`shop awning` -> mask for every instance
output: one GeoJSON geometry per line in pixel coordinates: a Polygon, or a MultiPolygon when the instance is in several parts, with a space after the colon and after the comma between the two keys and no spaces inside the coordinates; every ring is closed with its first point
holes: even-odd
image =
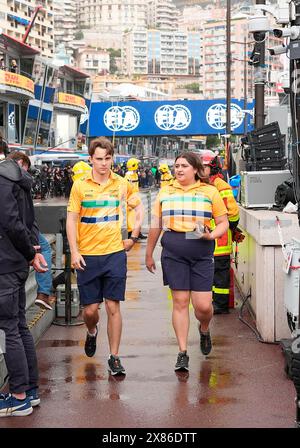
{"type": "Polygon", "coordinates": [[[6,34],[1,34],[0,37],[0,51],[6,51],[8,54],[11,50],[12,53],[17,53],[20,57],[25,56],[33,56],[41,53],[40,52],[40,51],[31,47],[30,45],[25,44],[18,40],[6,34]]]}

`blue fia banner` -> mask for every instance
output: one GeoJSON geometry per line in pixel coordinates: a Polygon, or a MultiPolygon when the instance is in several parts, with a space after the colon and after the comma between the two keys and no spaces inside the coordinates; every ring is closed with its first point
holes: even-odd
{"type": "MultiPolygon", "coordinates": [[[[193,135],[226,134],[226,99],[216,100],[157,101],[108,102],[92,103],[91,108],[89,126],[89,137],[104,136],[128,136],[193,135]]],[[[246,132],[251,131],[254,106],[254,102],[248,103],[245,111],[243,100],[231,100],[231,129],[233,134],[245,134],[244,120],[246,120],[246,132]]]]}

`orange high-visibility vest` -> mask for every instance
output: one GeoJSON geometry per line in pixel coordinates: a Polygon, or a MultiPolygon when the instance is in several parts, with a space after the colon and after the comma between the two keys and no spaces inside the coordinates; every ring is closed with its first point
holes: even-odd
{"type": "MultiPolygon", "coordinates": [[[[239,222],[239,210],[238,205],[234,197],[232,189],[230,185],[223,179],[217,176],[212,183],[218,190],[228,211],[228,218],[229,222],[239,222]]],[[[232,232],[230,227],[226,233],[225,233],[219,238],[215,240],[215,245],[214,256],[230,255],[232,251],[232,232]]],[[[213,219],[211,223],[211,227],[213,230],[216,226],[213,219]]]]}

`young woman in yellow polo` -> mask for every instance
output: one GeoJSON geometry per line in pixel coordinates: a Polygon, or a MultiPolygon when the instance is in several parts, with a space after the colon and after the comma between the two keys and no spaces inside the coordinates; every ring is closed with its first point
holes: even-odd
{"type": "Polygon", "coordinates": [[[84,307],[83,318],[88,330],[85,343],[85,354],[90,357],[95,355],[99,316],[98,309],[100,304],[105,298],[105,305],[108,318],[107,329],[110,351],[108,362],[109,369],[112,375],[125,374],[125,370],[121,363],[119,356],[119,350],[122,328],[122,320],[120,308],[120,300],[124,302],[127,270],[127,260],[126,251],[130,250],[139,237],[142,220],[142,204],[138,194],[133,192],[133,188],[126,179],[112,172],[111,168],[113,161],[114,148],[112,143],[104,137],[99,137],[91,142],[89,149],[90,161],[92,165],[92,170],[87,176],[74,182],[71,192],[68,206],[67,225],[67,232],[73,264],[77,271],[77,277],[81,303],[84,307]],[[131,238],[123,240],[121,230],[123,217],[121,209],[128,208],[136,210],[136,218],[131,238]]]}
{"type": "Polygon", "coordinates": [[[164,285],[169,285],[172,293],[173,303],[172,321],[178,343],[179,349],[175,370],[188,370],[189,358],[187,351],[187,344],[190,321],[189,316],[189,304],[191,300],[196,318],[199,322],[200,342],[200,349],[204,355],[208,355],[212,347],[209,329],[209,324],[213,314],[212,299],[212,291],[214,272],[214,240],[227,231],[228,227],[227,210],[217,189],[205,181],[203,166],[198,156],[191,152],[184,152],[175,159],[175,180],[160,190],[154,208],[154,214],[148,238],[146,253],[146,265],[148,270],[154,274],[156,268],[153,256],[153,252],[162,231],[164,231],[161,241],[162,249],[161,260],[162,264],[164,285]],[[211,218],[215,219],[216,227],[211,232],[210,223],[211,218]]]}

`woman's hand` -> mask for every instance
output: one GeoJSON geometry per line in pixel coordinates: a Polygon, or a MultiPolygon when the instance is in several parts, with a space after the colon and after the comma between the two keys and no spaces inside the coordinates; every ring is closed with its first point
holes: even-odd
{"type": "Polygon", "coordinates": [[[204,226],[204,231],[201,237],[201,239],[209,240],[213,240],[215,239],[212,232],[211,231],[208,226],[204,226]]]}
{"type": "Polygon", "coordinates": [[[154,274],[156,269],[155,261],[154,260],[152,255],[150,256],[151,255],[146,255],[146,261],[145,259],[147,270],[148,268],[148,271],[154,274]]]}

